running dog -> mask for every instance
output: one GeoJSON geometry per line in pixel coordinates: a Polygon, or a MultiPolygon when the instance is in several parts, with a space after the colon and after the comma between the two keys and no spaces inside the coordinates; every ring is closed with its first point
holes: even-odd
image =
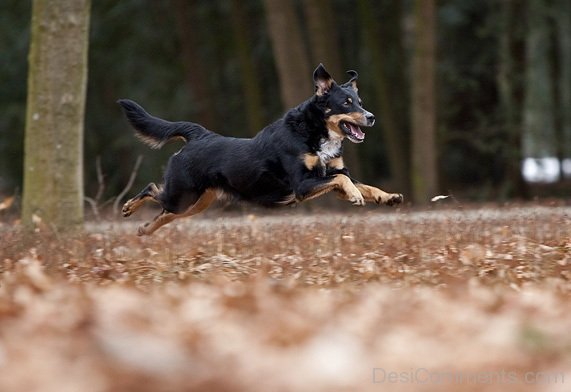
{"type": "Polygon", "coordinates": [[[159,203],[163,211],[150,222],[139,227],[137,235],[150,235],[160,227],[176,219],[194,215],[204,210],[219,197],[226,196],[267,206],[286,205],[312,199],[334,190],[340,197],[358,206],[371,202],[389,205],[400,204],[403,200],[402,194],[389,193],[351,178],[342,158],[342,142],[346,138],[355,143],[363,143],[365,135],[360,127],[371,127],[375,122],[375,116],[363,108],[357,87],[357,72],[349,70],[350,80],[338,86],[321,63],[312,74],[316,92],[311,98],[285,113],[282,118],[264,128],[253,138],[225,137],[192,122],[171,122],[152,116],[136,103],[125,98],[118,101],[139,138],[154,148],[159,148],[172,139],[182,139],[187,144],[170,158],[164,176],[164,184],[160,187],[151,182],[138,194],[123,205],[122,213],[127,218],[148,200],[159,203]]]}

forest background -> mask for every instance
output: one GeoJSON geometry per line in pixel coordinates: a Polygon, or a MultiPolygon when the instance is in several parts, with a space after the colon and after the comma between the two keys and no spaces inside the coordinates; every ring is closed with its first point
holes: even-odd
{"type": "MultiPolygon", "coordinates": [[[[126,185],[138,155],[145,154],[134,188],[159,179],[168,156],[181,147],[175,144],[153,153],[135,139],[115,102],[118,98],[132,98],[161,118],[196,121],[225,135],[248,137],[312,94],[311,72],[320,61],[339,82],[346,81],[348,68],[358,70],[360,91],[366,107],[378,117],[377,125],[368,132],[365,144],[346,146],[351,171],[360,179],[408,195],[414,190],[414,158],[425,151],[436,159],[433,190],[472,200],[502,200],[540,195],[565,196],[571,171],[571,26],[571,2],[563,0],[487,0],[483,1],[439,0],[431,14],[422,8],[423,1],[365,0],[352,1],[330,0],[280,2],[253,0],[192,1],[100,0],[91,3],[87,97],[84,133],[85,195],[93,197],[100,189],[96,161],[105,177],[104,199],[118,195],[126,185]],[[423,72],[413,72],[417,56],[429,56],[435,65],[433,71],[434,83],[427,93],[433,104],[428,107],[415,108],[414,85],[422,86],[423,72]],[[434,143],[423,143],[422,134],[414,136],[414,112],[420,110],[433,120],[434,143]],[[434,50],[422,53],[414,34],[425,23],[434,28],[434,50]]],[[[3,59],[0,63],[0,196],[22,193],[24,140],[31,1],[5,0],[0,7],[0,50],[3,59]]]]}

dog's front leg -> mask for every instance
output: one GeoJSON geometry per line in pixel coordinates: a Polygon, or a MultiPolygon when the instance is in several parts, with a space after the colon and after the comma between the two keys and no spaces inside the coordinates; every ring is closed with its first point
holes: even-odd
{"type": "MultiPolygon", "coordinates": [[[[402,194],[398,193],[388,193],[378,188],[364,184],[363,184],[352,179],[354,183],[356,188],[360,191],[363,197],[366,202],[373,202],[377,204],[384,204],[390,206],[396,205],[402,203],[404,198],[402,194]]],[[[342,199],[346,199],[345,195],[342,193],[338,194],[342,199]]]]}
{"type": "Polygon", "coordinates": [[[390,206],[402,203],[403,199],[403,195],[399,193],[388,193],[378,188],[360,183],[356,183],[355,185],[359,190],[363,196],[366,201],[372,201],[378,204],[385,204],[390,206]]]}
{"type": "MultiPolygon", "coordinates": [[[[388,193],[378,188],[364,184],[350,177],[348,169],[345,167],[343,159],[340,157],[330,161],[327,168],[327,175],[336,175],[341,174],[347,176],[361,193],[365,201],[370,202],[374,202],[378,204],[385,204],[390,206],[402,203],[403,199],[403,195],[399,193],[388,193]]],[[[341,198],[346,199],[345,194],[340,193],[341,198]]]]}
{"type": "Polygon", "coordinates": [[[353,183],[349,177],[343,174],[337,174],[325,177],[309,178],[300,182],[296,188],[296,199],[299,201],[311,200],[333,190],[340,192],[346,200],[350,201],[353,205],[364,205],[365,201],[363,196],[357,187],[353,183]]]}

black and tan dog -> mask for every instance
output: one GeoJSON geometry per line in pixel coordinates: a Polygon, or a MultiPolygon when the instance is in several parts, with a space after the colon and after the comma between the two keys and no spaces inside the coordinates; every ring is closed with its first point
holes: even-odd
{"type": "Polygon", "coordinates": [[[220,196],[224,195],[268,206],[290,204],[312,199],[332,190],[337,191],[340,197],[356,205],[364,205],[366,201],[391,205],[401,203],[404,197],[400,194],[387,193],[377,188],[363,184],[351,178],[342,158],[342,142],[346,138],[355,143],[361,143],[366,137],[360,127],[371,127],[375,121],[374,115],[365,110],[357,93],[357,72],[347,71],[351,77],[347,83],[338,86],[321,64],[314,70],[315,95],[289,111],[280,119],[266,127],[251,139],[224,137],[192,122],[170,122],[149,115],[141,106],[130,100],[118,100],[128,119],[141,139],[157,149],[171,139],[180,138],[186,142],[185,146],[170,158],[164,177],[164,183],[161,187],[151,183],[137,195],[125,203],[122,210],[123,216],[128,217],[146,201],[151,200],[160,204],[163,210],[156,218],[138,229],[138,235],[149,235],[162,226],[178,218],[190,216],[201,212],[220,196]]]}

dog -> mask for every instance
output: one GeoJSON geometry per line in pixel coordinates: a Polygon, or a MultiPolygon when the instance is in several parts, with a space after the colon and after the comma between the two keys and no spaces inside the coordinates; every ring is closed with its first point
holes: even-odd
{"type": "Polygon", "coordinates": [[[150,235],[162,226],[176,219],[198,214],[223,195],[267,206],[287,205],[313,199],[331,191],[336,191],[339,197],[357,206],[370,202],[389,205],[400,204],[403,200],[402,194],[386,192],[378,188],[361,183],[351,177],[342,157],[344,138],[356,144],[364,142],[365,134],[360,127],[372,127],[375,122],[375,116],[364,108],[358,94],[356,71],[347,71],[351,79],[339,86],[320,63],[313,73],[315,92],[311,98],[285,113],[283,117],[264,128],[253,138],[225,137],[192,122],[171,122],[152,116],[134,101],[123,99],[117,100],[138,137],[153,148],[159,148],[172,139],[182,139],[186,144],[169,159],[162,187],[151,183],[123,205],[122,216],[128,217],[147,201],[154,201],[162,206],[162,212],[151,221],[138,228],[138,235],[150,235]]]}

